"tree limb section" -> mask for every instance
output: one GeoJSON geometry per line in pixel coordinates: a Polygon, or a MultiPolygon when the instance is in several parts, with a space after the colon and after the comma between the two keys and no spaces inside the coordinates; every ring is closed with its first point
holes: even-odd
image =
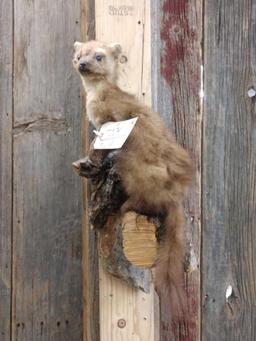
{"type": "Polygon", "coordinates": [[[91,157],[86,157],[73,163],[73,167],[78,174],[91,180],[90,193],[91,191],[91,197],[89,219],[93,227],[98,229],[100,237],[99,240],[99,252],[103,260],[103,265],[106,270],[113,275],[124,280],[135,287],[147,292],[149,289],[151,278],[150,272],[144,270],[150,268],[155,263],[158,246],[156,236],[156,227],[160,227],[159,219],[155,219],[145,217],[134,212],[127,212],[122,218],[120,214],[120,208],[127,198],[115,165],[115,158],[118,152],[116,151],[110,151],[106,157],[102,158],[102,153],[96,153],[91,157]]]}

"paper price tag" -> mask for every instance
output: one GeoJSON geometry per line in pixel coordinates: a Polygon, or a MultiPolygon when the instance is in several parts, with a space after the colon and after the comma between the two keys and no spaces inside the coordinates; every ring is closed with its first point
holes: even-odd
{"type": "Polygon", "coordinates": [[[134,127],[138,118],[137,117],[135,118],[123,121],[115,122],[108,122],[102,125],[99,131],[94,131],[97,136],[97,137],[94,144],[94,149],[120,149],[123,145],[127,139],[134,127]]]}

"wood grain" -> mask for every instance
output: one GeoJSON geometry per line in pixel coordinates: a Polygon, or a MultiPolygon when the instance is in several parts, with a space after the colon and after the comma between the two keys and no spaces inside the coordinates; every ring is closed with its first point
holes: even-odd
{"type": "Polygon", "coordinates": [[[104,272],[102,266],[100,268],[100,297],[101,317],[100,323],[101,333],[101,341],[124,340],[138,341],[145,340],[158,340],[154,338],[154,306],[149,298],[149,294],[143,292],[128,285],[124,282],[104,272]]]}
{"type": "Polygon", "coordinates": [[[0,3],[0,82],[0,337],[1,341],[10,341],[11,309],[11,277],[12,261],[11,257],[12,247],[11,243],[12,241],[12,76],[13,60],[12,37],[13,33],[12,24],[13,20],[12,9],[12,2],[5,0],[0,3]]]}
{"type": "Polygon", "coordinates": [[[137,95],[138,96],[142,96],[142,88],[144,49],[143,39],[144,37],[145,0],[137,2],[133,0],[116,0],[112,1],[106,0],[100,0],[96,2],[95,12],[96,38],[102,41],[109,43],[117,42],[121,44],[124,53],[128,59],[128,63],[121,64],[119,84],[127,91],[137,95]]]}
{"type": "Polygon", "coordinates": [[[151,268],[155,263],[157,259],[157,255],[158,245],[156,238],[156,227],[153,222],[148,220],[146,216],[138,215],[134,212],[127,212],[124,216],[122,220],[123,249],[126,257],[132,264],[142,268],[151,268]]]}
{"type": "Polygon", "coordinates": [[[67,2],[62,0],[53,3],[49,1],[29,1],[15,0],[14,37],[15,58],[14,63],[14,151],[13,198],[14,202],[13,211],[13,313],[12,340],[27,341],[44,340],[69,341],[82,339],[82,296],[81,255],[82,250],[81,221],[81,183],[72,171],[71,164],[80,152],[80,89],[72,64],[73,43],[79,36],[80,1],[67,2]]]}
{"type": "Polygon", "coordinates": [[[223,1],[216,3],[205,0],[205,37],[204,41],[205,59],[205,89],[203,151],[203,250],[202,292],[203,296],[202,321],[202,339],[210,341],[217,339],[221,341],[231,340],[236,341],[241,340],[250,341],[256,339],[256,327],[255,323],[256,309],[255,301],[256,297],[256,273],[255,264],[256,250],[255,246],[256,232],[255,228],[256,224],[256,151],[255,147],[256,139],[256,124],[255,97],[249,98],[247,93],[250,88],[255,87],[256,77],[255,23],[256,15],[256,7],[254,2],[236,0],[231,2],[223,1]],[[226,294],[228,286],[232,287],[231,295],[226,299],[226,294]]]}
{"type": "Polygon", "coordinates": [[[161,307],[161,319],[160,328],[162,341],[181,340],[197,341],[200,337],[200,224],[201,210],[200,206],[201,158],[201,124],[202,114],[199,95],[201,83],[200,68],[202,62],[201,55],[202,23],[202,5],[200,0],[189,1],[185,0],[162,0],[160,1],[151,1],[152,83],[152,97],[154,109],[160,113],[177,138],[178,142],[185,146],[189,150],[194,166],[194,181],[189,193],[185,211],[187,218],[186,232],[187,236],[187,262],[185,275],[189,314],[189,322],[184,329],[175,324],[169,325],[169,311],[162,300],[161,307]]]}
{"type": "MultiPolygon", "coordinates": [[[[127,91],[134,93],[140,98],[145,98],[146,102],[150,100],[150,50],[149,1],[137,1],[133,0],[125,1],[113,1],[101,0],[96,2],[95,13],[96,23],[96,39],[110,43],[117,42],[121,44],[124,52],[128,58],[128,63],[122,64],[119,85],[127,91]]],[[[154,294],[153,285],[149,295],[135,289],[131,288],[104,272],[101,267],[100,272],[100,321],[101,341],[136,340],[152,340],[157,341],[157,335],[154,337],[154,294]],[[125,321],[125,325],[122,329],[117,325],[120,319],[125,321]]]]}
{"type": "MultiPolygon", "coordinates": [[[[122,225],[123,221],[116,215],[111,215],[103,229],[99,231],[99,239],[98,250],[103,271],[126,283],[130,287],[139,289],[146,293],[149,293],[151,286],[151,274],[149,271],[145,272],[144,269],[140,268],[129,261],[124,253],[123,247],[124,237],[122,233],[122,225]]],[[[104,311],[106,309],[103,307],[104,311]]]]}
{"type": "MultiPolygon", "coordinates": [[[[92,229],[89,223],[89,204],[90,192],[87,180],[83,180],[83,341],[100,341],[99,312],[99,271],[97,245],[97,236],[96,231],[92,229]]],[[[95,0],[81,0],[81,25],[81,40],[84,41],[95,39],[95,0]]],[[[92,127],[90,127],[86,114],[86,95],[81,85],[82,103],[81,119],[82,151],[82,157],[88,152],[90,144],[90,137],[92,137],[92,127]]]]}

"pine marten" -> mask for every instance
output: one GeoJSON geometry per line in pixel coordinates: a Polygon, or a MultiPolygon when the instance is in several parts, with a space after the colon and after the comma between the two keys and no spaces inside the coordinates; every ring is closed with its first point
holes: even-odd
{"type": "MultiPolygon", "coordinates": [[[[176,143],[159,115],[140,102],[132,95],[121,90],[117,84],[119,62],[122,55],[122,50],[119,44],[108,45],[97,41],[90,41],[86,43],[75,42],[74,46],[75,50],[73,64],[80,76],[87,95],[86,111],[90,120],[97,130],[105,123],[111,121],[120,121],[138,117],[137,122],[129,137],[116,157],[116,166],[128,199],[122,206],[121,211],[122,213],[132,210],[138,213],[153,216],[165,216],[165,236],[161,244],[155,271],[155,282],[156,288],[163,296],[168,295],[172,309],[172,315],[181,315],[184,309],[183,276],[184,244],[183,236],[184,215],[182,205],[184,193],[191,181],[192,173],[191,161],[186,151],[176,143]]],[[[99,152],[95,150],[91,152],[99,152]]]]}

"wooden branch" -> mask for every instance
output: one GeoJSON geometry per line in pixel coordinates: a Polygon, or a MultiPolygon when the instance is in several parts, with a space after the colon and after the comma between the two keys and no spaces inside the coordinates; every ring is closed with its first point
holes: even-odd
{"type": "Polygon", "coordinates": [[[142,290],[145,292],[149,292],[150,283],[151,279],[150,272],[145,273],[144,269],[140,268],[133,264],[127,259],[123,249],[124,237],[122,231],[122,220],[120,216],[114,215],[116,216],[110,216],[104,228],[100,230],[99,247],[99,252],[101,256],[103,268],[116,277],[121,279],[125,281],[130,285],[142,290]]]}
{"type": "Polygon", "coordinates": [[[99,157],[91,159],[93,158],[86,157],[77,161],[72,164],[76,172],[81,176],[91,179],[91,198],[89,218],[93,227],[99,229],[104,227],[107,222],[108,216],[118,212],[121,206],[126,201],[126,196],[121,184],[120,178],[115,168],[114,162],[116,153],[111,151],[103,161],[99,160],[102,155],[98,153],[93,154],[99,157]]]}
{"type": "Polygon", "coordinates": [[[127,198],[115,166],[115,157],[118,152],[111,152],[102,160],[102,154],[95,152],[90,155],[73,163],[73,167],[78,174],[91,180],[91,207],[89,215],[92,226],[98,229],[100,234],[99,243],[99,251],[103,259],[102,263],[105,269],[113,275],[124,280],[135,287],[148,293],[151,279],[149,273],[146,275],[144,269],[152,267],[156,259],[157,250],[156,225],[159,227],[160,223],[158,219],[151,219],[133,212],[128,212],[122,218],[119,212],[121,206],[127,198]]]}

